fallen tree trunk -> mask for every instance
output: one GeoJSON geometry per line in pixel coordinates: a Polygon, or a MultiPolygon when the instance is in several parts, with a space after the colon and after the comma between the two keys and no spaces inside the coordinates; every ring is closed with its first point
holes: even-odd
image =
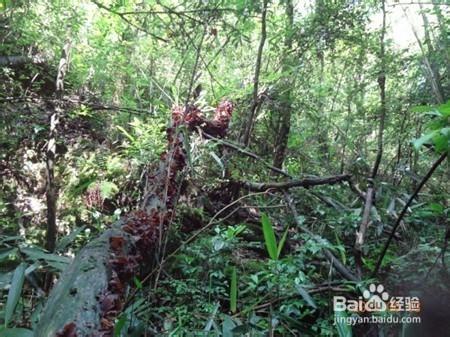
{"type": "Polygon", "coordinates": [[[129,283],[142,269],[152,264],[154,253],[164,237],[167,227],[174,215],[179,183],[178,179],[185,166],[184,134],[181,130],[184,126],[191,130],[201,129],[219,137],[224,136],[231,116],[233,106],[228,102],[223,102],[217,107],[213,121],[206,120],[195,106],[177,107],[172,110],[172,124],[167,130],[168,149],[161,157],[159,168],[154,174],[149,176],[140,210],[133,212],[115,224],[98,238],[92,241],[79,252],[72,263],[66,269],[50,294],[35,332],[35,337],[70,336],[113,336],[114,322],[122,310],[125,302],[125,294],[129,283]]]}
{"type": "Polygon", "coordinates": [[[110,256],[109,247],[110,238],[114,236],[127,235],[121,229],[121,223],[116,223],[115,228],[107,231],[101,236],[84,247],[69,266],[65,270],[57,284],[50,294],[47,303],[35,332],[35,337],[64,336],[89,336],[100,330],[101,305],[99,301],[100,296],[106,291],[112,271],[109,261],[110,256]]]}

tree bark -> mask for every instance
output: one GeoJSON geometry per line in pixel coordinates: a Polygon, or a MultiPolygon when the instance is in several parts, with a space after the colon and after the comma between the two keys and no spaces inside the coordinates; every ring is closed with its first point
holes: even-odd
{"type": "Polygon", "coordinates": [[[222,102],[217,108],[212,121],[205,120],[199,110],[192,105],[187,108],[175,107],[172,111],[172,124],[167,130],[168,149],[162,156],[158,170],[148,177],[143,200],[139,210],[130,214],[115,224],[98,238],[92,241],[78,253],[74,260],[63,273],[59,281],[51,292],[35,331],[35,337],[89,336],[98,337],[113,336],[114,321],[124,308],[126,291],[131,280],[142,270],[151,266],[155,258],[153,253],[164,236],[175,211],[176,200],[179,193],[180,175],[186,164],[185,150],[183,149],[185,133],[181,131],[183,124],[193,131],[204,126],[216,136],[223,137],[227,128],[233,107],[230,102],[222,102]]]}
{"type": "Polygon", "coordinates": [[[424,74],[430,85],[433,94],[437,103],[441,105],[444,101],[443,94],[440,88],[439,78],[439,74],[434,71],[432,64],[429,59],[426,51],[415,27],[409,20],[406,10],[403,8],[404,15],[408,20],[410,24],[411,28],[422,53],[422,57],[424,68],[424,74]]]}
{"type": "MultiPolygon", "coordinates": [[[[46,186],[47,223],[46,236],[46,249],[51,252],[53,252],[55,248],[57,235],[57,223],[56,225],[57,213],[58,185],[55,179],[55,174],[54,169],[56,158],[56,148],[58,133],[59,116],[61,108],[59,100],[54,112],[50,118],[50,129],[46,153],[46,175],[47,179],[46,186]]],[[[64,90],[64,81],[68,66],[70,43],[66,43],[63,48],[56,79],[56,93],[57,99],[61,100],[64,90]]]]}
{"type": "Polygon", "coordinates": [[[359,229],[356,233],[354,248],[355,250],[355,261],[357,276],[361,279],[362,271],[362,250],[364,243],[366,233],[370,223],[370,217],[375,191],[374,181],[377,176],[383,153],[383,138],[386,113],[387,113],[386,100],[386,77],[385,54],[386,13],[385,1],[381,0],[382,12],[383,17],[382,22],[382,26],[380,38],[380,51],[379,55],[380,63],[380,72],[378,76],[378,84],[380,91],[380,112],[377,145],[377,153],[370,177],[368,180],[368,188],[365,197],[364,209],[361,223],[359,229]]]}
{"type": "MultiPolygon", "coordinates": [[[[285,157],[290,130],[292,109],[291,102],[291,91],[294,84],[294,79],[288,75],[283,81],[282,85],[280,87],[280,108],[278,112],[280,114],[279,118],[279,122],[276,128],[274,152],[273,162],[273,166],[281,169],[282,168],[285,157]]],[[[283,63],[282,72],[284,73],[289,70],[289,52],[292,48],[292,35],[294,16],[294,9],[292,0],[287,0],[285,5],[286,7],[285,11],[287,19],[286,29],[284,43],[285,52],[283,63]]]]}
{"type": "Polygon", "coordinates": [[[271,182],[265,183],[243,182],[239,183],[242,187],[250,191],[256,192],[260,192],[272,189],[275,190],[285,190],[296,187],[303,187],[307,188],[312,186],[325,185],[329,185],[347,181],[351,178],[351,175],[347,174],[333,176],[317,178],[308,178],[300,180],[293,180],[285,182],[271,182]]]}
{"type": "Polygon", "coordinates": [[[253,91],[252,104],[250,110],[249,116],[244,131],[242,142],[246,147],[249,145],[253,128],[256,112],[261,103],[258,93],[259,89],[259,79],[262,60],[262,55],[266,39],[267,34],[266,29],[266,20],[267,14],[268,0],[263,0],[263,4],[261,20],[261,36],[257,54],[254,77],[253,82],[253,91]]]}

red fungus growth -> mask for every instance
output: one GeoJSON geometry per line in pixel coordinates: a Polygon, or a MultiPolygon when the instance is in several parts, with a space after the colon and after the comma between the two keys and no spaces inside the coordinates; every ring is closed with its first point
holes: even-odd
{"type": "Polygon", "coordinates": [[[100,186],[97,183],[94,187],[90,187],[85,193],[83,200],[87,208],[96,208],[101,209],[103,206],[104,200],[101,194],[100,186]]]}
{"type": "Polygon", "coordinates": [[[74,322],[70,322],[63,327],[63,329],[56,334],[56,337],[77,337],[76,330],[76,325],[74,322]]]}
{"type": "Polygon", "coordinates": [[[229,123],[230,122],[233,109],[232,103],[228,101],[222,101],[218,106],[215,111],[215,113],[212,120],[208,120],[204,118],[204,117],[198,109],[194,107],[190,107],[185,117],[185,122],[190,129],[193,130],[200,128],[204,132],[212,136],[223,138],[226,134],[229,123]]]}
{"type": "Polygon", "coordinates": [[[122,228],[132,239],[128,240],[121,236],[111,236],[109,240],[111,273],[107,291],[100,296],[101,322],[101,328],[97,335],[101,337],[113,337],[114,321],[123,308],[127,285],[134,275],[138,274],[141,262],[148,260],[152,251],[156,248],[156,244],[163,236],[174,214],[179,185],[178,177],[180,172],[184,169],[186,162],[183,138],[184,134],[178,128],[185,124],[191,131],[200,129],[213,136],[221,137],[225,136],[233,108],[231,102],[223,101],[216,109],[214,117],[211,121],[205,119],[200,110],[196,107],[191,105],[186,108],[178,107],[173,107],[171,124],[167,129],[168,149],[161,156],[161,160],[158,170],[148,177],[141,209],[128,215],[122,228]],[[130,241],[132,245],[126,245],[130,241]]]}

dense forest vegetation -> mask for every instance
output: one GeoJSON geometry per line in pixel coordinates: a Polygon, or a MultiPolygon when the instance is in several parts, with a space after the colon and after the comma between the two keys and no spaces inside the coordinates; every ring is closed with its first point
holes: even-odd
{"type": "Polygon", "coordinates": [[[450,336],[450,200],[449,196],[450,90],[450,4],[443,0],[416,1],[366,0],[0,0],[0,337],[94,336],[450,336]],[[349,303],[363,303],[364,307],[351,308],[349,303]],[[365,307],[371,302],[382,307],[365,307]]]}

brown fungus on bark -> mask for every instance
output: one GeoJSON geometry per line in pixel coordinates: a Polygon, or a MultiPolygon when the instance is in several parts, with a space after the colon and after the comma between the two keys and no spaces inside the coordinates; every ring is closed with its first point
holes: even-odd
{"type": "Polygon", "coordinates": [[[147,259],[155,244],[165,231],[175,212],[175,203],[178,193],[178,175],[184,168],[186,164],[186,156],[183,139],[184,135],[178,128],[185,124],[190,130],[201,130],[217,137],[224,137],[230,121],[233,108],[232,102],[224,101],[218,105],[212,120],[207,120],[196,106],[188,106],[184,109],[179,107],[173,107],[171,124],[167,129],[168,150],[161,155],[161,161],[159,170],[147,179],[151,185],[146,187],[144,201],[140,210],[132,213],[127,217],[122,230],[127,233],[134,239],[131,250],[127,251],[126,239],[121,236],[111,236],[109,240],[111,275],[106,292],[100,297],[101,325],[98,335],[105,337],[113,336],[114,321],[122,310],[125,299],[126,286],[138,272],[142,261],[147,259]]]}

